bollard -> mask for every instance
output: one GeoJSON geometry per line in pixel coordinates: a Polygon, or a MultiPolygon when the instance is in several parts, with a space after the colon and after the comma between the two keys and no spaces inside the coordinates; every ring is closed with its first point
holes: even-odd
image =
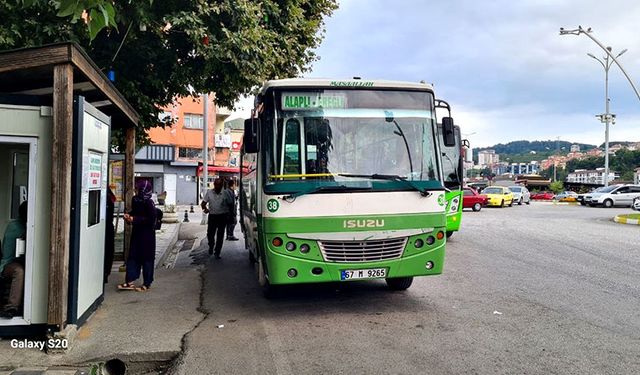
{"type": "Polygon", "coordinates": [[[183,222],[189,222],[188,213],[188,212],[186,209],[184,212],[184,218],[183,222]]]}
{"type": "Polygon", "coordinates": [[[194,213],[194,208],[192,204],[190,207],[190,213],[194,213]]]}

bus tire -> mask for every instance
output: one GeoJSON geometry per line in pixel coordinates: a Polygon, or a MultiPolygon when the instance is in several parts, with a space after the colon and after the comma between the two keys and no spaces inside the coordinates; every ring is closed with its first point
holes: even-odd
{"type": "Polygon", "coordinates": [[[262,292],[264,298],[269,299],[274,298],[277,293],[277,287],[271,285],[267,277],[267,273],[266,268],[263,263],[262,256],[258,255],[257,267],[258,269],[258,282],[261,288],[262,292]]]}
{"type": "Polygon", "coordinates": [[[402,291],[407,289],[411,286],[413,281],[413,277],[401,277],[399,278],[387,278],[386,281],[387,285],[390,290],[397,291],[402,291]]]}
{"type": "Polygon", "coordinates": [[[447,231],[446,233],[446,237],[447,239],[451,237],[452,236],[454,232],[452,231],[447,231]]]}

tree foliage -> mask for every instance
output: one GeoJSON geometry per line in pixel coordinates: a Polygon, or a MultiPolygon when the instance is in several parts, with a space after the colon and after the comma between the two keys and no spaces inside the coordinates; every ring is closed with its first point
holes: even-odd
{"type": "Polygon", "coordinates": [[[556,194],[560,193],[564,191],[564,186],[562,181],[558,180],[558,181],[551,182],[549,186],[550,190],[554,192],[556,194]]]}
{"type": "Polygon", "coordinates": [[[175,97],[204,92],[215,92],[218,105],[232,107],[239,96],[246,94],[266,80],[278,77],[295,77],[306,71],[317,57],[313,51],[322,39],[324,31],[324,18],[337,8],[336,0],[161,0],[129,1],[87,0],[0,0],[0,49],[20,48],[70,40],[79,43],[104,72],[115,71],[115,84],[141,116],[141,127],[146,128],[159,125],[159,106],[169,105],[175,97]]]}

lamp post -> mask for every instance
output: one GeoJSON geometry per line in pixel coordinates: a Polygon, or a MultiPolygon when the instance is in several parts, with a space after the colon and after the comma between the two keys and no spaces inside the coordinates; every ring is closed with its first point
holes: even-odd
{"type": "Polygon", "coordinates": [[[605,63],[591,54],[587,54],[600,62],[605,69],[605,99],[606,113],[602,115],[598,115],[600,121],[605,123],[605,170],[604,185],[608,186],[608,180],[609,172],[608,163],[609,159],[608,144],[609,122],[615,123],[615,115],[609,114],[608,81],[608,70],[612,63],[615,63],[620,69],[631,86],[640,101],[640,94],[630,77],[618,61],[617,58],[627,51],[626,48],[615,57],[611,51],[611,47],[606,47],[592,35],[592,29],[590,28],[584,29],[580,26],[576,29],[567,30],[563,28],[560,28],[560,35],[578,35],[583,34],[589,38],[599,46],[606,54],[605,63]],[[608,60],[611,59],[611,64],[608,60]]]}
{"type": "MultiPolygon", "coordinates": [[[[604,56],[602,60],[591,53],[587,53],[588,56],[596,60],[603,66],[605,73],[605,113],[602,115],[597,115],[601,122],[605,123],[605,163],[604,186],[608,186],[609,180],[609,126],[610,122],[615,124],[615,115],[610,113],[610,101],[608,93],[608,80],[609,70],[613,62],[609,55],[604,56]]],[[[627,48],[618,53],[616,59],[627,51],[627,48]]],[[[607,51],[610,52],[612,48],[610,47],[606,47],[607,51]]]]}

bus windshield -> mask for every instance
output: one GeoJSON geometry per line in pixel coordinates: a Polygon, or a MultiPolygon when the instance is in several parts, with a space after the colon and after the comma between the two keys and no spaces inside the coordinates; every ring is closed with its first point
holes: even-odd
{"type": "Polygon", "coordinates": [[[301,91],[284,91],[275,93],[276,116],[268,142],[271,161],[268,173],[268,183],[297,180],[355,180],[374,175],[395,175],[407,180],[439,180],[434,141],[432,108],[433,104],[433,93],[418,91],[354,90],[307,90],[301,91]]]}

